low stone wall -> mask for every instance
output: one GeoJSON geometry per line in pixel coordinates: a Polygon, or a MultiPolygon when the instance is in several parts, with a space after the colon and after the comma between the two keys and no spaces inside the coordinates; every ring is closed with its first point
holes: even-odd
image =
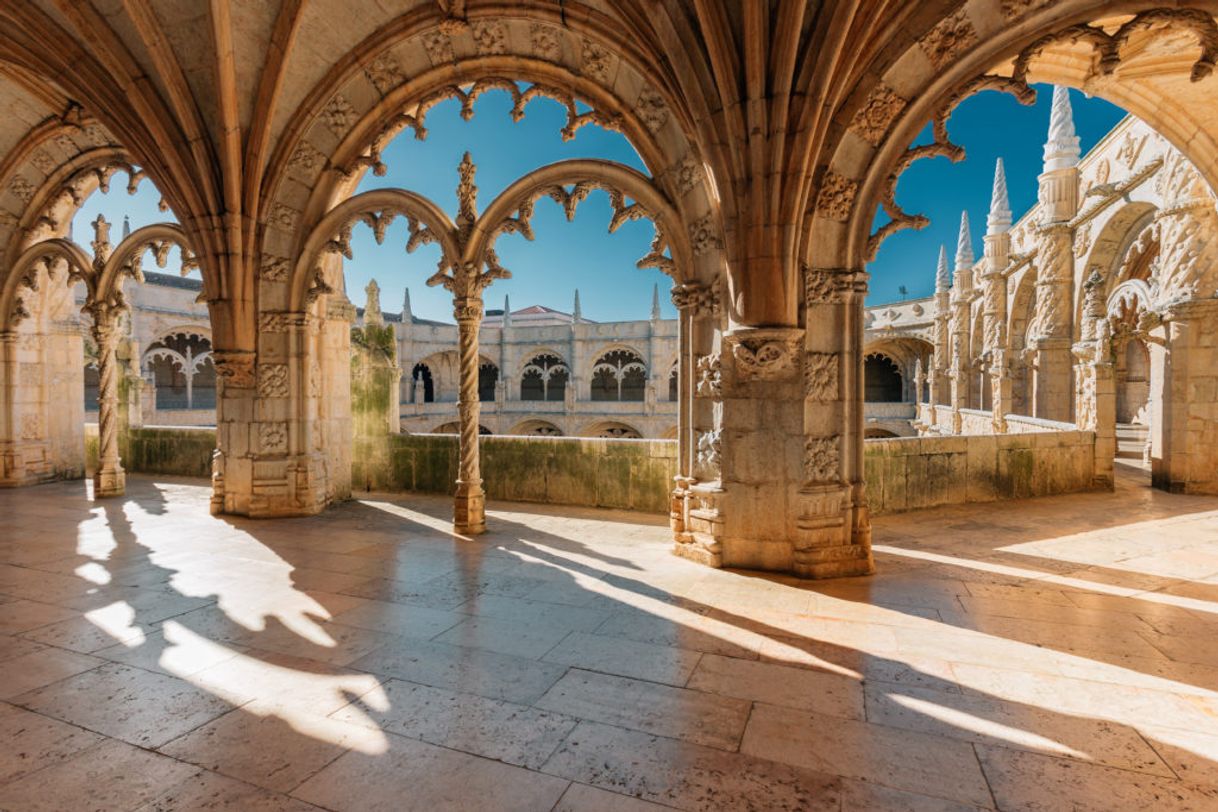
{"type": "MultiPolygon", "coordinates": [[[[134,473],[164,474],[195,477],[210,477],[212,453],[216,446],[215,428],[146,426],[128,430],[120,435],[120,452],[124,469],[134,473]]],[[[98,424],[92,423],[85,426],[86,464],[88,473],[96,470],[98,455],[98,424]]]]}
{"type": "Polygon", "coordinates": [[[970,435],[867,440],[865,458],[868,506],[874,515],[952,504],[1026,498],[1083,491],[1093,489],[1095,433],[1074,430],[1005,435],[970,435]]]}
{"type": "MultiPolygon", "coordinates": [[[[480,437],[482,474],[488,498],[495,499],[616,508],[666,514],[676,469],[677,443],[671,440],[616,440],[566,437],[488,436],[480,437]]],[[[441,434],[407,434],[372,440],[357,440],[353,452],[352,486],[354,490],[409,491],[452,494],[457,474],[457,436],[441,434]],[[366,461],[388,458],[388,466],[366,461]]]]}

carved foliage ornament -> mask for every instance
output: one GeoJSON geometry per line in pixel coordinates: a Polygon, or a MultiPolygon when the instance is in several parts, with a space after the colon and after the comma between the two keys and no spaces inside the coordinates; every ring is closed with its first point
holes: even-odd
{"type": "Polygon", "coordinates": [[[404,81],[405,77],[394,55],[389,52],[383,52],[375,57],[365,68],[365,74],[380,94],[385,95],[404,81]]]}
{"type": "Polygon", "coordinates": [[[804,370],[804,395],[810,400],[822,402],[836,400],[839,392],[839,356],[831,353],[810,352],[805,355],[804,370]]]}
{"type": "Polygon", "coordinates": [[[722,399],[721,358],[718,352],[707,355],[699,356],[696,363],[696,376],[697,380],[696,391],[697,396],[718,400],[722,399]]]}
{"type": "Polygon", "coordinates": [[[721,432],[718,430],[698,432],[695,462],[698,476],[704,479],[718,479],[720,475],[721,453],[721,432]]]}
{"type": "Polygon", "coordinates": [[[259,366],[258,387],[258,393],[260,397],[288,397],[288,366],[284,364],[263,364],[259,366]]]}
{"type": "Polygon", "coordinates": [[[976,31],[967,15],[965,6],[961,6],[955,13],[939,22],[921,41],[921,47],[934,67],[939,69],[955,59],[960,53],[976,44],[978,40],[976,31]]]}
{"type": "Polygon", "coordinates": [[[817,201],[817,212],[830,219],[841,222],[848,220],[853,207],[858,188],[858,182],[831,171],[827,171],[823,177],[817,201]]]}
{"type": "Polygon", "coordinates": [[[736,378],[743,381],[775,381],[792,377],[798,366],[798,348],[800,337],[798,331],[755,329],[743,333],[727,334],[724,341],[730,346],[735,366],[736,378]]]}
{"type": "Polygon", "coordinates": [[[709,285],[698,282],[692,282],[673,286],[670,296],[675,307],[682,312],[689,312],[694,317],[711,317],[718,316],[720,312],[720,299],[717,285],[709,285]]]}
{"type": "Polygon", "coordinates": [[[907,101],[886,85],[878,84],[852,119],[850,129],[873,146],[878,146],[883,139],[892,123],[907,105],[907,101]]]}
{"type": "Polygon", "coordinates": [[[255,384],[255,372],[254,353],[246,351],[232,351],[214,350],[212,356],[217,376],[225,385],[237,388],[253,388],[255,384]]]}
{"type": "Polygon", "coordinates": [[[530,46],[534,55],[539,58],[551,61],[557,61],[561,58],[560,33],[556,28],[545,24],[535,23],[530,25],[530,46]]]}
{"type": "Polygon", "coordinates": [[[836,482],[840,480],[840,435],[810,438],[805,440],[804,455],[804,477],[806,482],[811,484],[836,482]]]}

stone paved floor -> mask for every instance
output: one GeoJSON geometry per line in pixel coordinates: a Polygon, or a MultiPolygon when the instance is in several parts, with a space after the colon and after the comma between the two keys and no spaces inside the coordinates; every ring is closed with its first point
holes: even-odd
{"type": "Polygon", "coordinates": [[[875,520],[880,576],[820,584],[701,568],[669,555],[662,523],[629,514],[507,506],[492,512],[493,533],[473,543],[449,537],[447,500],[415,497],[354,501],[315,519],[262,522],[212,518],[200,483],[133,478],[127,500],[91,503],[81,482],[0,493],[0,809],[479,810],[805,809],[810,810],[1218,809],[1218,500],[1151,492],[1141,476],[1124,471],[1119,492],[934,510],[875,520]]]}

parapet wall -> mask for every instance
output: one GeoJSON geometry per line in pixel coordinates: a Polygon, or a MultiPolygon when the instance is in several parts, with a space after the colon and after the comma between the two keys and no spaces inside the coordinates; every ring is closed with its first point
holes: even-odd
{"type": "Polygon", "coordinates": [[[982,502],[1070,493],[1093,489],[1094,441],[1093,431],[1043,431],[1020,434],[937,436],[868,440],[865,455],[868,505],[873,515],[970,502],[982,502]]]}

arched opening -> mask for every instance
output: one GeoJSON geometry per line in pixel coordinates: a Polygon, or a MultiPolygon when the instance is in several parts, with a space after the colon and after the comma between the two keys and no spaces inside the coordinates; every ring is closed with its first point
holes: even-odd
{"type": "Polygon", "coordinates": [[[642,434],[638,429],[629,424],[616,421],[606,421],[589,426],[580,435],[587,437],[606,439],[642,439],[642,434]]]}
{"type": "Polygon", "coordinates": [[[883,354],[870,354],[865,358],[864,369],[865,401],[887,403],[903,401],[903,381],[901,373],[895,361],[883,354]]]}
{"type": "Polygon", "coordinates": [[[556,425],[548,421],[540,420],[526,420],[512,428],[510,435],[529,436],[554,437],[563,436],[563,431],[556,425]]]}
{"type": "Polygon", "coordinates": [[[647,367],[642,358],[632,350],[618,349],[600,356],[594,363],[592,371],[591,396],[592,401],[639,402],[644,401],[647,378],[647,367]]]}
{"type": "Polygon", "coordinates": [[[434,385],[430,369],[426,364],[420,363],[414,365],[411,374],[411,384],[410,403],[431,403],[435,401],[435,394],[434,385]]]}
{"type": "Polygon", "coordinates": [[[567,364],[558,356],[551,354],[541,354],[533,357],[525,367],[521,375],[520,388],[520,397],[522,401],[562,402],[565,398],[569,372],[567,364]]]}
{"type": "Polygon", "coordinates": [[[499,377],[499,372],[498,367],[491,363],[485,362],[479,365],[478,376],[478,397],[481,402],[491,402],[495,400],[496,394],[496,388],[499,377]]]}

